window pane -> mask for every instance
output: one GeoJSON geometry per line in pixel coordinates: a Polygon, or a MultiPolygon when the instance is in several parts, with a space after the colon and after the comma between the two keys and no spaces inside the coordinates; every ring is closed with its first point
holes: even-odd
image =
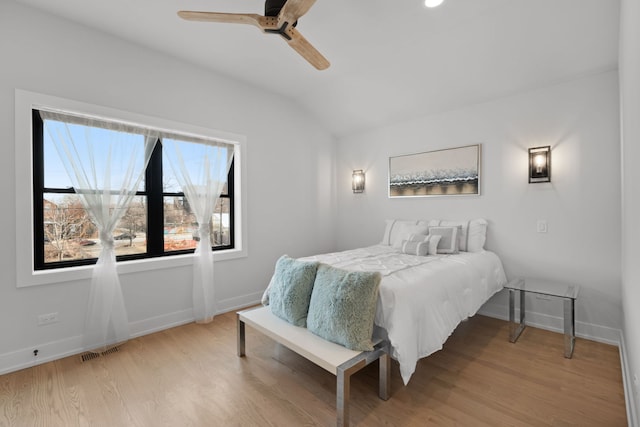
{"type": "Polygon", "coordinates": [[[143,254],[147,252],[147,241],[146,237],[147,223],[147,214],[146,197],[142,196],[135,196],[132,200],[130,205],[126,212],[119,222],[113,234],[115,243],[115,248],[116,256],[124,255],[143,254]]]}
{"type": "Polygon", "coordinates": [[[190,209],[185,196],[178,197],[164,197],[164,252],[180,250],[193,249],[196,247],[197,240],[197,222],[195,216],[190,209]]]}
{"type": "MultiPolygon", "coordinates": [[[[164,197],[164,214],[165,218],[164,231],[164,251],[172,251],[190,249],[195,249],[197,243],[200,239],[196,217],[190,209],[186,197],[181,196],[179,197],[164,197]]],[[[230,199],[226,198],[220,198],[217,204],[213,215],[209,225],[212,246],[230,246],[230,199]]]]}
{"type": "Polygon", "coordinates": [[[212,246],[226,246],[230,245],[230,198],[219,198],[212,220],[212,246]]]}
{"type": "MultiPolygon", "coordinates": [[[[168,157],[174,154],[170,150],[162,149],[163,162],[163,192],[168,193],[182,193],[183,191],[173,169],[173,165],[180,162],[171,162],[168,157]]],[[[190,159],[196,159],[201,154],[199,144],[182,141],[180,141],[181,147],[183,147],[183,160],[187,166],[189,163],[190,159]],[[193,146],[193,150],[188,149],[189,146],[193,146]]],[[[228,195],[228,187],[225,181],[221,194],[228,195]]]]}
{"type": "MultiPolygon", "coordinates": [[[[64,195],[60,194],[46,193],[43,200],[44,208],[44,243],[45,263],[99,258],[98,257],[102,248],[98,235],[98,230],[91,220],[77,195],[73,194],[64,195]]],[[[146,253],[146,204],[143,197],[135,197],[131,206],[114,231],[115,247],[116,256],[122,255],[146,253]]]]}
{"type": "Polygon", "coordinates": [[[97,228],[93,224],[79,199],[77,195],[67,195],[46,193],[43,200],[44,236],[44,243],[45,263],[96,258],[100,249],[96,249],[98,238],[97,228]]]}
{"type": "MultiPolygon", "coordinates": [[[[138,151],[141,155],[136,160],[135,166],[136,170],[142,169],[145,137],[143,135],[76,124],[62,122],[46,119],[45,124],[43,138],[44,172],[44,182],[45,188],[72,188],[72,182],[69,178],[63,162],[58,151],[65,149],[60,145],[62,141],[71,144],[76,160],[81,160],[83,169],[90,172],[95,168],[95,174],[89,184],[95,187],[102,187],[104,177],[109,176],[112,188],[120,188],[130,172],[128,168],[130,157],[130,149],[121,152],[117,147],[122,146],[137,145],[138,151]],[[112,163],[108,174],[105,173],[106,159],[110,158],[112,163]],[[104,163],[98,162],[91,166],[91,159],[103,159],[104,163]],[[58,148],[52,135],[58,135],[58,148]],[[110,141],[111,144],[100,145],[100,141],[110,141]],[[127,154],[128,158],[118,158],[123,154],[127,154]]],[[[144,175],[136,191],[145,191],[144,175]]]]}

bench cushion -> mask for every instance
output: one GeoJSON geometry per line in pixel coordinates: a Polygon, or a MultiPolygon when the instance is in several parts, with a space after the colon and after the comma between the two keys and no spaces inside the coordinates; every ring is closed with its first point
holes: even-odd
{"type": "Polygon", "coordinates": [[[373,351],[372,334],[381,275],[377,272],[364,272],[343,270],[324,264],[319,265],[312,293],[307,320],[307,327],[310,331],[327,340],[357,351],[373,351]]]}

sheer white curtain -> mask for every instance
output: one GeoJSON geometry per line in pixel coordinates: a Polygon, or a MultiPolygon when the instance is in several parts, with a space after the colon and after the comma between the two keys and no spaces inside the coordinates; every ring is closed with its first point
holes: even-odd
{"type": "Polygon", "coordinates": [[[101,350],[128,340],[130,336],[128,319],[116,266],[113,232],[129,205],[144,177],[145,170],[158,136],[149,130],[87,118],[75,117],[53,112],[41,111],[46,134],[51,138],[76,192],[99,232],[101,251],[93,271],[86,316],[83,343],[85,350],[101,350]]]}
{"type": "Polygon", "coordinates": [[[215,314],[215,304],[214,267],[210,225],[217,202],[225,184],[233,155],[233,145],[208,141],[204,143],[194,143],[168,138],[164,138],[162,142],[165,154],[185,195],[198,224],[200,239],[196,247],[193,268],[193,298],[194,316],[197,323],[206,323],[211,321],[215,314]]]}

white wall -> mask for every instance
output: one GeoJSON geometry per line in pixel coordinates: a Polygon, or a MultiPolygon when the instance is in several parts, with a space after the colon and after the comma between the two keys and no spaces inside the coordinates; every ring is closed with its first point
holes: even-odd
{"type": "MultiPolygon", "coordinates": [[[[33,349],[40,349],[40,361],[78,350],[89,288],[86,280],[16,289],[16,256],[12,248],[16,213],[12,207],[16,192],[14,157],[14,92],[16,88],[242,135],[247,137],[248,180],[245,184],[247,195],[249,257],[216,263],[215,269],[219,310],[227,310],[258,301],[269,280],[276,259],[285,252],[295,257],[332,250],[335,212],[333,172],[334,139],[292,101],[234,81],[25,6],[3,1],[0,5],[0,97],[0,191],[5,208],[0,211],[4,239],[0,267],[0,373],[34,362],[33,349]],[[35,322],[38,314],[59,312],[60,323],[38,327],[35,322]]],[[[121,277],[125,301],[133,331],[138,334],[191,319],[191,267],[184,267],[128,274],[121,277]]]]}
{"type": "Polygon", "coordinates": [[[629,400],[632,404],[629,409],[636,422],[640,409],[640,386],[637,381],[640,376],[640,311],[638,307],[640,300],[640,250],[637,244],[640,240],[640,225],[637,220],[640,216],[640,169],[637,164],[640,153],[640,3],[635,0],[623,0],[621,9],[620,74],[622,149],[622,244],[623,261],[622,276],[622,296],[624,312],[624,339],[626,354],[627,370],[629,375],[627,392],[629,400]]]}
{"type": "MultiPolygon", "coordinates": [[[[618,78],[614,70],[458,110],[421,118],[342,139],[337,145],[338,249],[378,243],[382,239],[385,218],[426,219],[465,219],[484,217],[490,221],[486,247],[501,255],[508,277],[521,276],[539,277],[578,283],[582,288],[577,304],[577,334],[617,343],[621,326],[620,267],[620,216],[618,78]],[[476,143],[482,143],[481,196],[392,199],[387,198],[388,157],[476,143]],[[552,145],[552,183],[528,184],[528,147],[552,145]],[[350,191],[350,176],[353,169],[364,169],[366,173],[366,191],[359,196],[350,191]],[[548,220],[548,234],[538,234],[535,227],[538,219],[548,220]]],[[[558,302],[533,299],[527,309],[533,311],[531,319],[541,326],[557,329],[561,328],[562,305],[558,302]]],[[[505,293],[493,298],[483,311],[499,316],[507,316],[505,293]]]]}

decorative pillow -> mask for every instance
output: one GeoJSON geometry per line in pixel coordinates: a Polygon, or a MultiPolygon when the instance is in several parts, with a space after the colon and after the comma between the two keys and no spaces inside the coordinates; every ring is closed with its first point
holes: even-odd
{"type": "Polygon", "coordinates": [[[428,255],[436,255],[438,246],[441,239],[441,235],[429,235],[428,238],[428,255]]]}
{"type": "Polygon", "coordinates": [[[282,319],[297,326],[306,327],[310,300],[318,267],[319,262],[312,262],[300,261],[284,255],[277,262],[274,274],[269,289],[268,299],[271,312],[282,319]]]}
{"type": "Polygon", "coordinates": [[[458,246],[460,251],[467,251],[468,233],[469,226],[471,221],[453,221],[443,220],[437,225],[448,227],[455,226],[459,227],[458,236],[458,246]]]}
{"type": "Polygon", "coordinates": [[[429,246],[428,242],[422,241],[416,241],[404,240],[402,244],[401,251],[402,253],[411,255],[422,256],[426,256],[428,253],[428,246],[429,246]]]}
{"type": "Polygon", "coordinates": [[[386,220],[386,225],[382,243],[380,244],[391,246],[397,238],[398,230],[402,224],[412,225],[416,225],[417,221],[413,220],[397,220],[394,219],[390,220],[386,220]]]}
{"type": "Polygon", "coordinates": [[[437,235],[441,236],[440,242],[438,244],[437,249],[437,253],[448,254],[454,254],[459,253],[458,239],[459,227],[429,227],[429,235],[437,235]]]}
{"type": "Polygon", "coordinates": [[[309,331],[329,341],[339,344],[356,351],[373,351],[372,338],[376,307],[381,276],[379,272],[347,271],[323,264],[319,265],[312,293],[307,320],[307,327],[309,331]]]}
{"type": "Polygon", "coordinates": [[[470,221],[467,237],[467,252],[478,252],[483,250],[486,239],[486,233],[488,224],[485,219],[477,219],[470,221]]]}
{"type": "Polygon", "coordinates": [[[425,235],[428,233],[428,227],[403,223],[398,225],[397,226],[397,230],[394,234],[392,242],[392,247],[398,249],[402,247],[403,240],[407,240],[410,235],[418,234],[425,235]]]}
{"type": "Polygon", "coordinates": [[[408,240],[403,241],[402,248],[401,247],[402,253],[419,256],[434,255],[437,253],[437,245],[441,238],[439,235],[423,235],[415,234],[408,237],[408,240]]]}

